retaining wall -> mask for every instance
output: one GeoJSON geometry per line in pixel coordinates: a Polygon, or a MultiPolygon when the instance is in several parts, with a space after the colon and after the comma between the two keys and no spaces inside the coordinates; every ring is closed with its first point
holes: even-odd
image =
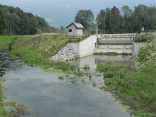
{"type": "Polygon", "coordinates": [[[92,55],[93,54],[95,49],[95,45],[97,38],[95,35],[93,35],[84,40],[78,43],[69,43],[69,44],[73,49],[75,53],[76,53],[78,57],[84,57],[90,55],[92,55]]]}
{"type": "Polygon", "coordinates": [[[143,43],[135,42],[132,43],[132,49],[133,47],[132,51],[132,55],[133,57],[137,57],[139,51],[142,46],[143,48],[144,44],[143,43]]]}

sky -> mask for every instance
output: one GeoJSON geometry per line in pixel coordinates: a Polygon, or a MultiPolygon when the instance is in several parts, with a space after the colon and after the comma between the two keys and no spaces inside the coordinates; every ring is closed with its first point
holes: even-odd
{"type": "Polygon", "coordinates": [[[53,26],[58,27],[61,25],[65,27],[71,23],[74,22],[74,17],[75,19],[76,13],[80,10],[86,10],[90,9],[93,13],[95,18],[101,9],[111,8],[114,6],[116,6],[120,10],[122,6],[127,5],[133,10],[134,10],[134,7],[140,5],[138,4],[142,4],[148,6],[156,6],[156,0],[0,0],[0,4],[9,6],[18,7],[25,12],[30,12],[34,14],[42,17],[45,18],[48,23],[53,26]]]}

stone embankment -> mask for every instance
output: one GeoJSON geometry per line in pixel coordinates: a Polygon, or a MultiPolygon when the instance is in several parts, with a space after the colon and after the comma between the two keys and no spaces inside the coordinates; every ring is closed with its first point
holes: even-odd
{"type": "Polygon", "coordinates": [[[69,46],[69,43],[68,45],[64,47],[54,56],[50,57],[51,60],[56,61],[61,61],[59,62],[72,60],[76,58],[77,58],[77,56],[73,50],[71,46],[69,46]]]}

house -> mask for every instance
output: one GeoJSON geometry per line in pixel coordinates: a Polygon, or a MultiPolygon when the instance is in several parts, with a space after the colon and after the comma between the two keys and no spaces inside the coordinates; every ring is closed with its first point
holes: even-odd
{"type": "Polygon", "coordinates": [[[68,26],[66,28],[69,36],[70,35],[76,35],[74,36],[79,35],[83,35],[83,31],[84,27],[83,28],[82,24],[74,22],[75,23],[72,23],[68,26]]]}

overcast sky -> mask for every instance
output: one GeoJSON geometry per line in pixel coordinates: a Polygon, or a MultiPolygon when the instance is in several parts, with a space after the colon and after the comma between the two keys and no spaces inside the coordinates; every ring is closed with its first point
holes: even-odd
{"type": "Polygon", "coordinates": [[[93,12],[95,17],[99,12],[102,9],[104,9],[108,7],[111,8],[114,6],[115,6],[120,9],[121,9],[122,6],[127,5],[133,10],[134,10],[134,6],[138,6],[139,4],[143,4],[147,6],[151,6],[152,5],[156,6],[156,0],[0,0],[0,4],[9,6],[18,7],[24,11],[25,12],[30,12],[36,15],[36,14],[47,19],[47,18],[52,21],[53,20],[55,20],[55,23],[57,23],[57,21],[63,25],[67,25],[62,23],[65,19],[61,17],[63,17],[67,16],[69,21],[69,22],[73,21],[75,16],[79,9],[80,10],[85,9],[89,9],[93,12]]]}

